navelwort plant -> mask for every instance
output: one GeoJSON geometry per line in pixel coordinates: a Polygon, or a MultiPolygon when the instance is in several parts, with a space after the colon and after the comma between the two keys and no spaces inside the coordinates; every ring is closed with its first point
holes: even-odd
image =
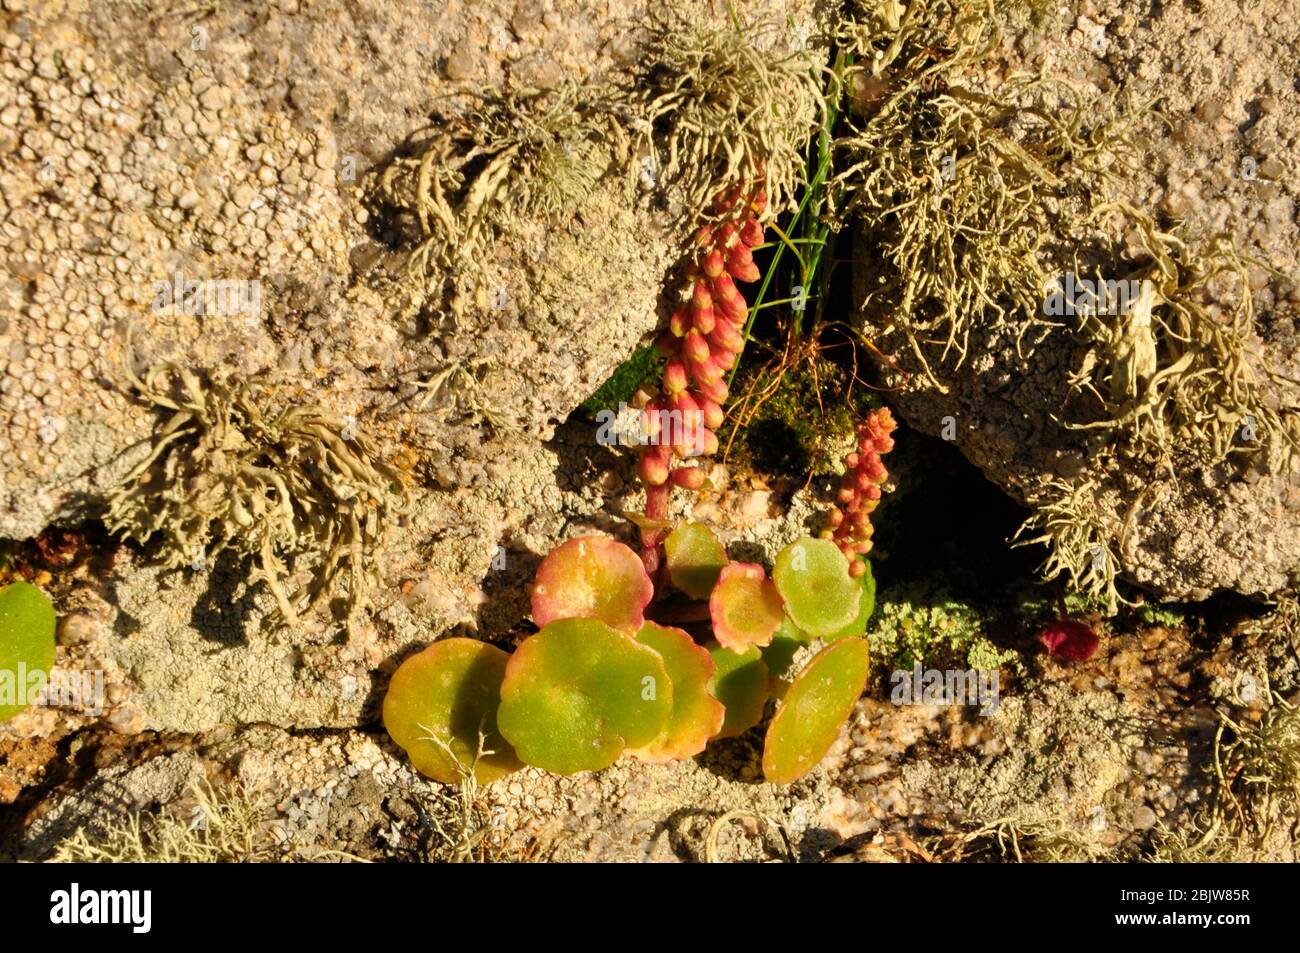
{"type": "Polygon", "coordinates": [[[0,723],[9,720],[24,710],[37,698],[47,682],[55,661],[56,616],[49,597],[35,585],[20,581],[0,588],[0,723]]]}
{"type": "MultiPolygon", "coordinates": [[[[730,562],[720,542],[704,524],[684,522],[664,540],[664,576],[687,601],[707,604],[708,629],[695,634],[654,618],[663,605],[641,558],[625,544],[603,536],[581,536],[559,545],[540,563],[532,591],[532,616],[539,629],[510,654],[468,638],[445,639],[404,661],[394,675],[384,703],[384,724],[418,770],[447,784],[469,777],[486,784],[521,763],[564,775],[607,768],[624,755],[652,763],[694,757],[712,740],[738,735],[760,724],[769,699],[779,699],[765,736],[763,771],[769,782],[787,783],[807,775],[829,750],[866,685],[870,658],[864,634],[874,607],[874,582],[859,543],[829,539],[800,538],[777,554],[770,574],[761,564],[730,562]],[[804,649],[821,647],[799,671],[793,665],[804,649]]],[[[863,428],[864,441],[886,437],[893,424],[886,412],[875,412],[863,428]]],[[[884,477],[878,456],[868,484],[884,477]]]]}
{"type": "Polygon", "coordinates": [[[400,473],[383,461],[369,440],[317,404],[289,401],[275,394],[271,381],[242,379],[233,369],[218,369],[204,376],[173,363],[163,363],[138,377],[128,365],[126,373],[140,399],[169,414],[155,430],[152,448],[111,495],[105,520],[109,529],[142,543],[159,538],[158,559],[166,569],[208,567],[224,552],[253,559],[253,580],[264,582],[276,601],[280,622],[293,625],[345,582],[347,621],[366,603],[376,576],[375,559],[389,523],[406,496],[400,473]],[[293,577],[305,571],[307,582],[296,588],[293,577]]]}

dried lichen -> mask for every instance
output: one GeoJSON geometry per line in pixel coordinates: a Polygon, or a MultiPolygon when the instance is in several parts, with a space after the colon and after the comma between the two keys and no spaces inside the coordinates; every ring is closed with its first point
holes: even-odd
{"type": "Polygon", "coordinates": [[[419,224],[421,239],[408,261],[412,280],[421,284],[432,269],[454,270],[479,266],[493,240],[511,223],[572,213],[616,161],[627,162],[630,140],[606,91],[572,83],[550,92],[531,90],[498,96],[463,91],[469,107],[445,117],[409,150],[413,154],[396,158],[378,178],[378,195],[394,206],[413,213],[419,224]]]}
{"type": "Polygon", "coordinates": [[[1110,612],[1117,611],[1119,597],[1115,585],[1118,562],[1109,545],[1112,534],[1112,525],[1101,512],[1096,502],[1097,485],[1094,481],[1085,479],[1074,483],[1051,479],[1043,488],[1043,497],[1038,501],[1034,512],[1018,530],[1015,539],[1018,546],[1041,544],[1048,547],[1049,553],[1039,571],[1047,581],[1064,575],[1075,591],[1104,600],[1110,612]]]}
{"type": "Polygon", "coordinates": [[[823,103],[814,59],[798,36],[777,21],[762,19],[743,24],[734,13],[730,25],[684,19],[679,14],[662,13],[653,20],[633,94],[640,152],[650,157],[663,180],[674,182],[685,191],[688,218],[693,219],[709,208],[719,190],[763,181],[771,215],[785,210],[794,198],[803,161],[801,152],[823,103]]]}
{"type": "Polygon", "coordinates": [[[1202,459],[1220,460],[1232,454],[1264,452],[1272,470],[1281,468],[1300,445],[1300,397],[1295,384],[1256,369],[1267,366],[1253,341],[1253,310],[1246,261],[1224,236],[1215,237],[1205,250],[1194,250],[1175,235],[1159,230],[1150,215],[1124,202],[1111,207],[1133,225],[1148,262],[1125,280],[1142,289],[1137,299],[1110,315],[1082,312],[1078,328],[1093,345],[1074,377],[1074,386],[1090,393],[1103,408],[1103,418],[1071,427],[1114,434],[1131,454],[1147,454],[1167,468],[1177,451],[1190,451],[1202,459]],[[1214,307],[1215,290],[1225,305],[1214,307]],[[1269,387],[1266,377],[1279,387],[1269,387]]]}
{"type": "Polygon", "coordinates": [[[1099,204],[1109,192],[1115,158],[1125,153],[1124,128],[1114,123],[1085,124],[1092,115],[1067,83],[1012,77],[992,95],[970,86],[967,75],[997,44],[992,4],[937,1],[906,6],[891,2],[867,3],[861,20],[847,24],[845,40],[855,48],[858,63],[853,76],[858,123],[837,139],[836,201],[841,215],[857,215],[871,268],[865,282],[863,308],[872,325],[901,331],[931,382],[942,390],[923,345],[942,344],[941,360],[954,353],[958,367],[966,357],[973,329],[1012,323],[1019,336],[1042,319],[1042,296],[1048,275],[1042,260],[1042,236],[1053,232],[1054,203],[1067,199],[1099,204]]]}
{"type": "Polygon", "coordinates": [[[257,795],[236,784],[218,791],[208,784],[195,784],[190,793],[191,803],[189,811],[164,811],[154,815],[135,811],[116,814],[104,830],[92,834],[83,828],[57,846],[51,861],[57,863],[241,863],[274,860],[286,855],[274,846],[266,831],[266,813],[257,795]]]}
{"type": "Polygon", "coordinates": [[[110,496],[105,522],[111,530],[144,544],[159,536],[158,556],[164,568],[204,568],[226,552],[254,560],[253,581],[264,581],[274,597],[282,622],[293,624],[346,580],[347,619],[365,603],[376,574],[374,560],[388,523],[404,494],[400,474],[381,460],[372,444],[340,419],[315,404],[297,403],[275,411],[270,383],[246,381],[228,368],[203,376],[171,363],[152,366],[140,379],[128,368],[127,375],[141,399],[170,414],[156,429],[152,449],[110,496]],[[291,579],[302,570],[311,576],[306,584],[294,590],[291,579]]]}

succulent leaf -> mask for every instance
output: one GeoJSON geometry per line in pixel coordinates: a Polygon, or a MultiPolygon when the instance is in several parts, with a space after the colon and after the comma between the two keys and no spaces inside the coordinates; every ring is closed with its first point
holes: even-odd
{"type": "Polygon", "coordinates": [[[641,748],[653,742],[664,729],[673,710],[673,686],[661,656],[654,649],[623,634],[598,619],[572,618],[551,622],[521,644],[510,659],[502,687],[497,726],[525,763],[562,775],[608,767],[628,748],[641,748]]]}
{"type": "Polygon", "coordinates": [[[710,694],[708,686],[716,671],[715,663],[707,650],[700,646],[683,630],[647,622],[637,635],[637,640],[658,652],[662,659],[672,684],[672,710],[668,722],[657,738],[648,745],[628,752],[643,761],[657,763],[692,757],[701,752],[722,727],[725,715],[724,705],[710,694]]]}
{"type": "Polygon", "coordinates": [[[768,727],[763,754],[763,771],[767,780],[774,783],[788,783],[803,777],[819,763],[836,739],[841,728],[850,715],[865,686],[869,671],[869,652],[867,642],[857,638],[846,638],[827,647],[814,657],[791,685],[768,727]]]}
{"type": "Polygon", "coordinates": [[[800,629],[814,637],[827,637],[849,625],[859,613],[862,591],[850,573],[849,562],[836,544],[830,540],[805,538],[792,543],[777,555],[772,577],[784,603],[785,610],[800,629]]]}
{"type": "Polygon", "coordinates": [[[16,582],[0,589],[0,722],[6,721],[25,709],[44,685],[55,662],[55,640],[56,616],[48,596],[37,587],[26,582],[16,582]]]}
{"type": "Polygon", "coordinates": [[[710,597],[709,605],[715,638],[724,646],[741,653],[750,646],[763,646],[768,644],[781,623],[783,614],[780,594],[762,567],[756,564],[732,563],[724,568],[710,597]]]}
{"type": "Polygon", "coordinates": [[[487,784],[523,766],[496,727],[496,717],[502,681],[510,655],[491,644],[468,638],[449,638],[435,643],[404,661],[393,674],[383,705],[383,722],[390,736],[407,754],[416,770],[444,784],[458,783],[472,769],[477,782],[487,784]],[[482,751],[478,750],[481,731],[483,738],[482,751]]]}
{"type": "Polygon", "coordinates": [[[718,578],[728,561],[725,550],[711,530],[703,524],[694,522],[680,525],[664,540],[669,574],[673,585],[694,599],[707,599],[718,582],[718,578]]]}
{"type": "Polygon", "coordinates": [[[867,625],[874,610],[876,586],[869,562],[863,557],[856,560],[864,567],[860,575],[854,578],[854,582],[860,589],[857,614],[849,624],[822,638],[829,643],[848,637],[862,636],[866,631],[867,625]]]}
{"type": "Polygon", "coordinates": [[[709,684],[709,690],[725,707],[725,717],[716,737],[725,738],[737,736],[758,724],[761,720],[768,695],[769,671],[757,648],[750,648],[742,653],[737,653],[715,642],[706,646],[717,668],[709,684]]]}
{"type": "Polygon", "coordinates": [[[532,615],[538,626],[543,627],[554,621],[569,618],[595,618],[629,634],[636,632],[644,622],[643,611],[653,596],[653,586],[640,558],[627,546],[611,538],[599,536],[585,536],[569,540],[549,553],[539,566],[532,592],[532,615]]]}

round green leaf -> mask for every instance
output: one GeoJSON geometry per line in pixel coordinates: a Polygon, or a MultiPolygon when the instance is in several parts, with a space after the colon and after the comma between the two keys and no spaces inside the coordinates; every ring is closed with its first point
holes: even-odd
{"type": "Polygon", "coordinates": [[[785,610],[800,629],[814,637],[826,637],[849,625],[855,619],[860,607],[862,588],[850,575],[848,560],[832,540],[804,538],[789,545],[779,553],[774,564],[773,578],[784,602],[785,610]]]}
{"type": "Polygon", "coordinates": [[[539,566],[532,592],[532,611],[534,620],[540,628],[556,620],[571,618],[597,618],[620,630],[633,634],[643,623],[643,610],[653,597],[653,586],[639,557],[627,546],[608,537],[586,536],[569,540],[549,553],[539,566]]]}
{"type": "Polygon", "coordinates": [[[642,761],[657,763],[691,757],[703,751],[709,741],[723,725],[725,713],[724,705],[710,694],[708,686],[715,673],[715,664],[708,651],[699,645],[683,630],[647,622],[637,635],[637,640],[657,651],[663,660],[672,685],[673,708],[667,724],[656,739],[648,745],[628,752],[642,761]]]}
{"type": "Polygon", "coordinates": [[[10,719],[29,706],[44,687],[55,662],[55,642],[56,616],[48,596],[37,587],[25,582],[16,582],[0,590],[0,722],[10,719]]]}
{"type": "Polygon", "coordinates": [[[725,549],[708,527],[700,523],[687,523],[679,526],[671,532],[665,541],[666,562],[672,584],[693,598],[700,599],[708,598],[728,561],[725,549]]]}
{"type": "Polygon", "coordinates": [[[709,684],[709,690],[725,707],[725,717],[716,737],[725,738],[740,735],[760,722],[768,696],[769,671],[757,648],[752,647],[743,653],[736,653],[715,642],[706,646],[717,668],[709,684]]]}
{"type": "Polygon", "coordinates": [[[732,563],[723,569],[710,597],[709,606],[714,635],[721,644],[737,652],[743,652],[748,646],[766,646],[781,623],[783,614],[780,594],[761,566],[756,564],[732,563]]]}
{"type": "Polygon", "coordinates": [[[497,725],[525,763],[562,775],[607,768],[627,749],[648,746],[664,730],[673,709],[673,687],[660,653],[596,619],[575,618],[552,622],[520,644],[507,665],[497,725]]]}
{"type": "Polygon", "coordinates": [[[774,783],[789,783],[806,775],[825,756],[864,690],[869,671],[869,649],[864,639],[846,638],[827,647],[815,656],[790,687],[770,723],[765,740],[763,767],[765,778],[774,783]]]}
{"type": "Polygon", "coordinates": [[[848,637],[862,636],[866,631],[867,625],[874,610],[876,585],[869,561],[861,559],[866,568],[865,574],[853,581],[860,589],[857,615],[849,624],[831,634],[824,636],[824,640],[829,643],[848,637]]]}
{"type": "Polygon", "coordinates": [[[392,677],[383,704],[383,722],[390,736],[407,754],[416,770],[442,783],[457,783],[473,768],[476,781],[486,784],[506,775],[522,766],[508,742],[498,732],[496,721],[501,685],[510,655],[491,644],[467,638],[449,638],[433,644],[402,662],[392,677]],[[483,751],[476,765],[480,730],[483,735],[483,751]]]}

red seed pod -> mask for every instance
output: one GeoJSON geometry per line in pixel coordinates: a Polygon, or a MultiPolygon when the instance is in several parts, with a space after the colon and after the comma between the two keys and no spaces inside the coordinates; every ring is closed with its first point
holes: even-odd
{"type": "Polygon", "coordinates": [[[716,325],[715,311],[712,307],[703,309],[692,307],[692,321],[694,329],[705,335],[710,334],[716,325]]]}
{"type": "Polygon", "coordinates": [[[852,578],[859,578],[865,574],[866,570],[866,565],[861,559],[852,559],[850,562],[849,573],[852,578]]]}
{"type": "Polygon", "coordinates": [[[704,247],[712,246],[715,242],[714,230],[712,226],[705,225],[698,229],[694,239],[697,246],[704,247]]]}
{"type": "Polygon", "coordinates": [[[736,364],[737,356],[736,352],[731,350],[714,346],[711,349],[711,359],[722,371],[730,371],[736,364]]]}
{"type": "Polygon", "coordinates": [[[670,323],[669,328],[672,335],[678,338],[682,337],[686,334],[690,327],[690,323],[686,309],[677,309],[673,313],[670,319],[670,323]]]}
{"type": "Polygon", "coordinates": [[[727,272],[736,280],[750,282],[757,280],[760,276],[760,272],[754,262],[752,254],[748,246],[739,242],[728,250],[727,261],[727,272]]]}
{"type": "Polygon", "coordinates": [[[644,451],[640,457],[638,469],[641,480],[649,487],[661,486],[669,479],[669,469],[667,464],[658,454],[644,451]]]}
{"type": "Polygon", "coordinates": [[[763,228],[756,217],[750,216],[745,223],[741,230],[740,235],[741,241],[751,248],[763,244],[765,237],[763,228]]]}
{"type": "Polygon", "coordinates": [[[750,207],[756,215],[760,215],[767,209],[767,196],[765,190],[759,188],[750,200],[750,207]]]}
{"type": "Polygon", "coordinates": [[[715,247],[705,255],[701,263],[701,267],[705,275],[710,278],[714,278],[723,273],[725,265],[724,257],[721,251],[715,247]]]}
{"type": "Polygon", "coordinates": [[[700,411],[702,424],[710,429],[715,430],[722,426],[726,416],[719,404],[708,398],[701,395],[696,398],[700,411]]]}
{"type": "Polygon", "coordinates": [[[728,221],[719,225],[715,228],[715,240],[714,245],[716,248],[723,249],[729,248],[736,240],[737,228],[733,222],[728,221]]]}
{"type": "Polygon", "coordinates": [[[705,478],[705,473],[703,469],[697,466],[679,467],[671,473],[671,480],[674,485],[689,490],[697,490],[703,485],[705,478]]]}
{"type": "Polygon", "coordinates": [[[832,507],[828,513],[828,520],[829,524],[832,529],[837,528],[844,522],[844,512],[837,507],[832,507]]]}
{"type": "Polygon", "coordinates": [[[840,503],[848,504],[855,499],[855,493],[851,488],[843,487],[838,491],[837,498],[840,503]]]}
{"type": "Polygon", "coordinates": [[[671,397],[675,397],[685,392],[688,386],[688,381],[685,364],[679,359],[670,359],[666,364],[663,377],[663,391],[671,397]]]}
{"type": "Polygon", "coordinates": [[[682,353],[688,362],[695,363],[706,361],[710,354],[708,340],[698,331],[693,329],[688,332],[683,340],[682,353]]]}
{"type": "Polygon", "coordinates": [[[860,461],[860,455],[856,452],[850,452],[844,459],[844,464],[847,469],[851,470],[857,467],[860,461]]]}

